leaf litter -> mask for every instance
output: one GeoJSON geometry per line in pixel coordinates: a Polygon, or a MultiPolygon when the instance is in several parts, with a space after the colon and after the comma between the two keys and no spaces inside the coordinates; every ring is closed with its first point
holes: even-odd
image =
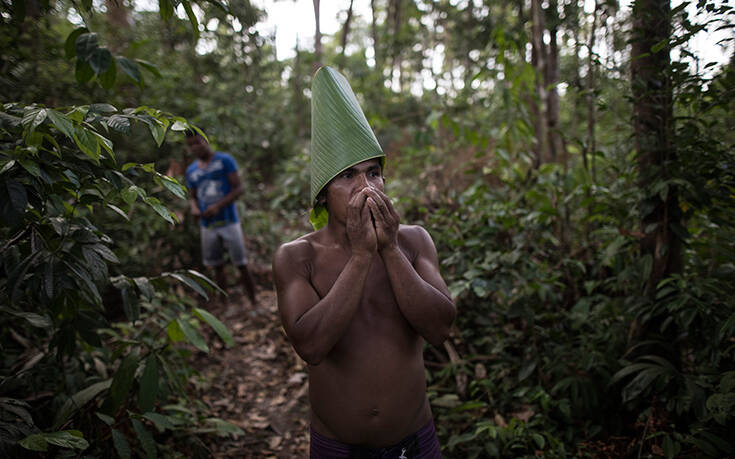
{"type": "Polygon", "coordinates": [[[308,457],[309,439],[308,382],[305,365],[292,349],[282,329],[277,309],[276,296],[272,290],[263,290],[257,294],[258,304],[254,309],[242,293],[231,293],[227,299],[210,301],[203,307],[227,325],[234,337],[234,346],[226,348],[214,332],[205,326],[207,343],[211,345],[210,353],[197,352],[193,354],[191,363],[207,382],[196,386],[196,394],[210,409],[212,414],[236,425],[244,431],[244,435],[219,437],[211,436],[204,440],[215,458],[279,458],[308,457]]]}

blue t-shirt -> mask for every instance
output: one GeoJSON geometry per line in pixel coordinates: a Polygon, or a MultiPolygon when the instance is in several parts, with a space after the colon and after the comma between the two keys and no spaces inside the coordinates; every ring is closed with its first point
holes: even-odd
{"type": "MultiPolygon", "coordinates": [[[[211,160],[205,168],[201,168],[197,159],[186,169],[186,182],[188,187],[196,189],[196,197],[200,211],[203,213],[208,206],[223,199],[232,189],[227,176],[238,169],[231,155],[220,152],[215,152],[211,160]]],[[[201,225],[207,227],[216,223],[238,223],[239,219],[234,202],[223,208],[216,216],[209,218],[201,217],[201,225]]]]}

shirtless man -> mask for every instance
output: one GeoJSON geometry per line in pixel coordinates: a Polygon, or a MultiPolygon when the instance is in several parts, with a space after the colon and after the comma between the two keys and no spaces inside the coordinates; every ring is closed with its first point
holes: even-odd
{"type": "Polygon", "coordinates": [[[297,353],[308,363],[311,415],[311,457],[348,457],[435,458],[441,456],[427,397],[423,353],[424,340],[438,347],[447,338],[456,310],[438,268],[437,253],[431,237],[422,227],[402,225],[390,199],[385,195],[381,159],[368,159],[344,169],[323,187],[317,198],[318,203],[324,206],[329,216],[327,226],[281,246],[274,256],[273,267],[282,324],[297,353]]]}

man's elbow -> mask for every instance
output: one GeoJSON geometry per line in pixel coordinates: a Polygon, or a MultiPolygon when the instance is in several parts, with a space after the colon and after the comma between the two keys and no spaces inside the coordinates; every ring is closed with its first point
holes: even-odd
{"type": "Polygon", "coordinates": [[[321,352],[313,346],[305,344],[301,344],[299,345],[295,344],[294,349],[301,359],[311,366],[318,366],[325,357],[325,353],[321,352]]]}

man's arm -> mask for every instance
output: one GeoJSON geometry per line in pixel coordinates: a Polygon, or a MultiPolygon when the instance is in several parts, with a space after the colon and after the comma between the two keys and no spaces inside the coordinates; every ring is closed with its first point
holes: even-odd
{"type": "Polygon", "coordinates": [[[204,210],[203,215],[204,217],[208,218],[216,216],[222,209],[232,203],[243,191],[241,179],[237,171],[232,171],[227,176],[231,189],[229,193],[220,200],[210,205],[204,210]]]}
{"type": "Polygon", "coordinates": [[[359,306],[372,259],[377,249],[377,242],[367,206],[356,207],[365,201],[364,196],[357,195],[351,200],[348,212],[348,234],[351,244],[351,255],[345,266],[326,296],[320,299],[310,282],[309,265],[314,257],[313,249],[307,241],[298,240],[280,247],[274,255],[273,268],[280,314],[284,328],[298,354],[310,365],[318,365],[329,353],[346,331],[359,306]]]}
{"type": "Polygon", "coordinates": [[[439,271],[437,252],[431,237],[425,229],[419,226],[406,227],[399,235],[411,249],[416,252],[415,260],[411,263],[398,245],[399,231],[399,217],[386,195],[377,190],[373,190],[368,202],[375,219],[376,232],[378,236],[379,251],[385,265],[399,308],[404,316],[416,331],[433,345],[438,346],[448,337],[450,328],[456,314],[456,307],[452,301],[445,283],[439,271]]]}
{"type": "Polygon", "coordinates": [[[201,216],[201,212],[198,203],[196,191],[196,187],[189,187],[189,197],[190,211],[193,216],[197,218],[201,216]]]}

